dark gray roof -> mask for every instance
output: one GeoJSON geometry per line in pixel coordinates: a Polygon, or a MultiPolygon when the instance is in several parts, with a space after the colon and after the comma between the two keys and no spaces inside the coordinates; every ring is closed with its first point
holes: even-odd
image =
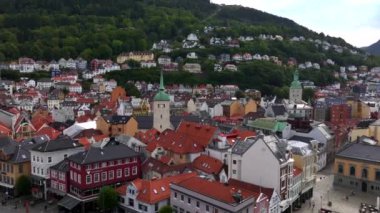
{"type": "Polygon", "coordinates": [[[99,147],[95,147],[91,146],[89,150],[77,153],[68,157],[68,160],[75,162],[79,164],[87,164],[96,162],[100,162],[120,159],[139,156],[140,154],[136,152],[124,144],[118,143],[112,145],[103,147],[103,148],[99,147]]]}
{"type": "Polygon", "coordinates": [[[360,121],[357,125],[357,128],[368,128],[370,124],[374,123],[376,120],[372,119],[367,119],[369,120],[364,120],[360,121]]]}
{"type": "Polygon", "coordinates": [[[248,139],[244,141],[242,140],[238,140],[240,141],[235,142],[232,148],[232,152],[233,154],[242,155],[256,142],[258,138],[257,137],[253,139],[248,139]]]}
{"type": "Polygon", "coordinates": [[[380,163],[380,154],[379,156],[380,150],[380,146],[363,144],[361,143],[351,143],[345,147],[335,155],[338,157],[343,157],[352,159],[363,160],[367,161],[380,163]]]}
{"type": "Polygon", "coordinates": [[[113,115],[109,116],[104,116],[104,118],[107,123],[116,124],[124,124],[128,123],[128,121],[133,117],[129,116],[122,116],[116,115],[113,115]]]}
{"type": "Polygon", "coordinates": [[[282,115],[284,115],[286,113],[286,109],[284,105],[280,104],[282,105],[279,105],[275,104],[277,105],[272,105],[271,107],[273,112],[275,116],[282,115]]]}
{"type": "MultiPolygon", "coordinates": [[[[176,129],[179,125],[182,120],[186,121],[197,122],[201,122],[201,118],[199,116],[191,115],[188,115],[184,116],[172,116],[170,117],[170,121],[174,128],[176,129]]],[[[138,124],[138,129],[152,129],[153,127],[153,116],[136,116],[135,119],[137,120],[138,124]]]]}
{"type": "Polygon", "coordinates": [[[55,165],[49,168],[52,170],[61,171],[61,172],[65,172],[69,171],[69,165],[67,160],[65,159],[61,161],[55,165]]]}
{"type": "Polygon", "coordinates": [[[12,154],[16,151],[17,143],[7,136],[0,136],[0,149],[4,154],[8,155],[12,154]]]}
{"type": "Polygon", "coordinates": [[[81,147],[83,147],[83,145],[67,136],[62,136],[58,138],[57,139],[42,143],[32,148],[33,151],[44,152],[51,152],[60,150],[71,149],[81,147]]]}

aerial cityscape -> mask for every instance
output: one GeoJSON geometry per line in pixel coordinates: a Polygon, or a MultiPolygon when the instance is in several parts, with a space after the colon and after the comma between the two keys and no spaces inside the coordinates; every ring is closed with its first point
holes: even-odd
{"type": "MultiPolygon", "coordinates": [[[[80,0],[7,0],[0,3],[0,213],[29,213],[55,212],[90,213],[94,212],[131,213],[329,213],[380,213],[380,66],[380,36],[372,42],[373,35],[349,34],[355,30],[355,24],[336,22],[348,28],[340,33],[307,18],[303,20],[291,15],[292,11],[302,10],[309,11],[300,1],[286,1],[280,5],[272,6],[257,0],[257,7],[249,1],[169,0],[80,0]]],[[[375,7],[379,10],[367,10],[368,20],[380,12],[380,3],[369,0],[362,3],[353,1],[344,6],[346,10],[375,7]]],[[[376,34],[378,27],[367,30],[376,34]]],[[[328,17],[329,11],[320,12],[328,17]]]]}

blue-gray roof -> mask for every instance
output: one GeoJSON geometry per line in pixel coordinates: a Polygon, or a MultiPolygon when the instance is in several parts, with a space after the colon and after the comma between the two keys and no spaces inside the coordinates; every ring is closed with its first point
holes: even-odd
{"type": "Polygon", "coordinates": [[[338,157],[341,157],[359,160],[362,160],[372,162],[380,163],[380,146],[363,144],[361,143],[351,143],[345,147],[335,155],[338,157]]]}

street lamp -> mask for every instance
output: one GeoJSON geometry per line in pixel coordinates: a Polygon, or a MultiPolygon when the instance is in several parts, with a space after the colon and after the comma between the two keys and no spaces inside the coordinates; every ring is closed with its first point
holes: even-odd
{"type": "Polygon", "coordinates": [[[322,197],[323,199],[322,195],[320,196],[321,200],[321,210],[323,207],[323,202],[322,197]]]}

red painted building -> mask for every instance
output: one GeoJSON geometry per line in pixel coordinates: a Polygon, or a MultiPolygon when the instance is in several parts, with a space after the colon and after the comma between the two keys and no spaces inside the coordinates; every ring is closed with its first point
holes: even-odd
{"type": "Polygon", "coordinates": [[[137,178],[141,177],[141,162],[139,153],[136,152],[124,144],[110,143],[101,147],[91,147],[86,151],[72,155],[67,158],[69,167],[69,195],[63,198],[58,204],[58,205],[67,209],[67,210],[71,210],[80,203],[82,203],[82,210],[94,207],[93,202],[92,201],[96,200],[99,192],[102,187],[107,186],[115,187],[137,178]],[[75,199],[77,205],[65,206],[65,203],[70,203],[70,199],[75,199]]]}
{"type": "Polygon", "coordinates": [[[339,104],[337,105],[332,105],[330,108],[330,123],[334,125],[337,125],[344,124],[350,119],[351,115],[351,107],[346,104],[339,104]]]}
{"type": "Polygon", "coordinates": [[[68,192],[69,186],[69,172],[68,161],[64,160],[51,167],[50,168],[50,188],[48,189],[50,194],[58,196],[64,196],[68,192]]]}

